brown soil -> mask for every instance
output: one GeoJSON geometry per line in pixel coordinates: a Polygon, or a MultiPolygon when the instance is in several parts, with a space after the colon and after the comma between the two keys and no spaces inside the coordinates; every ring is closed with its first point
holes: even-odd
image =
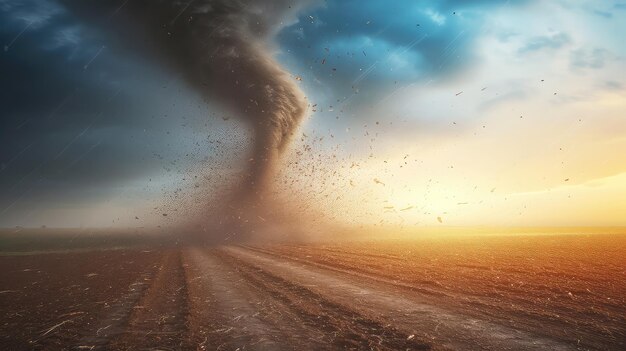
{"type": "Polygon", "coordinates": [[[381,350],[481,349],[542,350],[620,350],[625,348],[625,236],[602,236],[594,237],[518,237],[417,240],[409,243],[360,243],[321,245],[279,245],[260,247],[237,246],[214,248],[191,247],[148,250],[137,249],[8,256],[0,256],[0,349],[5,350],[284,350],[376,349],[381,350]]]}

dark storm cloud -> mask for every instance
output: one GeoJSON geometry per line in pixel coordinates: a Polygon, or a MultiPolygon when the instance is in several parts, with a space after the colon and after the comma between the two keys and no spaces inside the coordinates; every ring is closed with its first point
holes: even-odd
{"type": "Polygon", "coordinates": [[[146,139],[134,138],[141,135],[139,118],[141,113],[131,117],[128,106],[133,96],[129,92],[133,83],[128,81],[137,71],[133,64],[119,58],[110,47],[108,38],[104,33],[87,26],[56,2],[40,0],[32,1],[24,0],[8,1],[0,1],[0,43],[4,49],[0,53],[0,74],[2,81],[0,88],[0,105],[2,109],[0,121],[0,213],[18,200],[22,201],[41,195],[37,190],[41,184],[55,183],[48,191],[62,198],[69,188],[80,191],[81,187],[98,186],[102,188],[158,170],[161,166],[149,159],[150,152],[146,146],[146,139]]]}
{"type": "Polygon", "coordinates": [[[475,59],[474,42],[481,30],[482,22],[490,12],[502,6],[514,6],[525,1],[391,1],[346,1],[328,1],[324,6],[300,16],[300,21],[281,32],[280,39],[284,61],[296,67],[298,71],[324,88],[330,88],[338,100],[355,93],[359,102],[375,101],[378,97],[399,84],[431,79],[445,79],[471,66],[475,59]]]}

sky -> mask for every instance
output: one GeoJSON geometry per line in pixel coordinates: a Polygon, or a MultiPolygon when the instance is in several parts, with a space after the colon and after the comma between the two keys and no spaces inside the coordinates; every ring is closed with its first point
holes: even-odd
{"type": "MultiPolygon", "coordinates": [[[[531,226],[626,226],[626,89],[625,1],[376,1],[334,0],[297,2],[297,13],[275,19],[277,31],[261,42],[307,96],[309,113],[283,160],[275,181],[276,197],[304,199],[323,218],[349,224],[423,226],[458,225],[531,226]]],[[[250,143],[250,129],[212,97],[202,94],[142,44],[141,33],[124,19],[125,1],[109,1],[111,6],[98,9],[98,21],[72,8],[72,0],[0,0],[0,78],[0,226],[147,226],[172,222],[172,212],[187,209],[197,193],[217,193],[244,165],[250,143]]],[[[182,13],[172,12],[173,21],[182,13]]]]}

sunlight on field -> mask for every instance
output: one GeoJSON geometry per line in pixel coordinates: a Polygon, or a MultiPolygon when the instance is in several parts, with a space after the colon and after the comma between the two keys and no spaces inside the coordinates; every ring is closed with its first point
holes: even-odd
{"type": "Polygon", "coordinates": [[[494,236],[533,236],[588,235],[592,236],[599,235],[626,235],[626,227],[619,226],[613,227],[503,227],[481,226],[441,226],[408,227],[392,226],[382,228],[369,226],[362,226],[359,230],[347,229],[343,231],[339,230],[328,236],[323,235],[318,239],[322,241],[381,241],[385,242],[423,240],[421,239],[452,240],[473,237],[494,236]]]}
{"type": "MultiPolygon", "coordinates": [[[[300,245],[287,245],[268,247],[269,251],[295,259],[307,261],[365,277],[372,277],[419,292],[436,300],[439,305],[452,306],[472,314],[518,327],[522,325],[538,332],[548,329],[563,338],[576,340],[584,344],[603,343],[606,348],[623,334],[623,316],[621,312],[625,303],[626,234],[586,235],[558,235],[554,232],[545,236],[537,228],[520,235],[524,231],[512,231],[512,235],[458,235],[449,230],[445,236],[435,235],[389,240],[300,245]]],[[[487,231],[475,230],[475,234],[487,231]]]]}

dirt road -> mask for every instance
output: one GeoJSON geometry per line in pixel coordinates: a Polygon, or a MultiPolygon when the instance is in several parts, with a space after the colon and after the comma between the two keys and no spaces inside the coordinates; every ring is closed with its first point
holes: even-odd
{"type": "MultiPolygon", "coordinates": [[[[269,250],[240,246],[215,248],[189,248],[141,252],[125,251],[95,254],[87,253],[0,257],[4,270],[0,295],[0,310],[4,317],[0,332],[0,344],[2,349],[169,350],[319,350],[342,349],[419,350],[444,349],[467,350],[572,350],[594,348],[547,332],[537,333],[531,328],[515,328],[496,320],[466,313],[448,304],[437,304],[437,299],[388,280],[316,263],[306,259],[294,259],[269,250]],[[67,270],[73,264],[81,266],[73,273],[67,270]],[[46,303],[46,297],[55,296],[55,303],[46,303]],[[66,277],[63,283],[52,284],[59,277],[66,277]],[[41,273],[24,278],[33,269],[41,273]],[[40,318],[33,316],[33,310],[39,310],[40,318]],[[46,291],[37,290],[46,284],[46,291]]],[[[615,349],[622,347],[615,342],[615,349]]]]}

